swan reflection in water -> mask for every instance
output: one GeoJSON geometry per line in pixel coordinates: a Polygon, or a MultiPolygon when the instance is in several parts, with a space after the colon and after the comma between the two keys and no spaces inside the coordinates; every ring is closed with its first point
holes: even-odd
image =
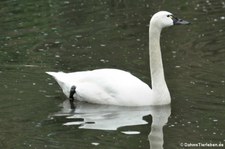
{"type": "MultiPolygon", "coordinates": [[[[86,129],[109,130],[116,130],[120,127],[128,126],[141,125],[149,123],[143,119],[144,116],[151,115],[152,119],[151,130],[148,137],[150,144],[150,149],[163,149],[163,142],[164,144],[163,135],[163,127],[168,121],[168,119],[171,113],[171,109],[170,105],[156,106],[132,107],[126,107],[107,105],[102,105],[79,102],[76,103],[76,108],[72,110],[70,108],[70,104],[67,100],[62,103],[62,110],[52,115],[55,116],[64,116],[71,121],[63,124],[64,125],[79,125],[79,128],[86,129]]],[[[140,131],[122,131],[122,133],[129,134],[138,134],[140,131]]]]}

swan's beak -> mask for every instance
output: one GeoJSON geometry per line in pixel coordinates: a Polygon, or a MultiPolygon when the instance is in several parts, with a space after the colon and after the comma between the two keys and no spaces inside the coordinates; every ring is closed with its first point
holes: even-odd
{"type": "Polygon", "coordinates": [[[189,22],[184,20],[174,17],[173,20],[173,24],[176,25],[187,25],[191,23],[189,22]]]}

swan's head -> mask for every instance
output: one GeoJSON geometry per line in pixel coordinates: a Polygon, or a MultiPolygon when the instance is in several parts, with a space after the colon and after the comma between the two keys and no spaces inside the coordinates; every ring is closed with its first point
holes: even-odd
{"type": "Polygon", "coordinates": [[[150,23],[150,24],[158,27],[162,29],[163,28],[175,25],[184,25],[191,24],[187,21],[183,20],[176,17],[171,13],[166,11],[160,11],[156,13],[152,16],[150,23]]]}

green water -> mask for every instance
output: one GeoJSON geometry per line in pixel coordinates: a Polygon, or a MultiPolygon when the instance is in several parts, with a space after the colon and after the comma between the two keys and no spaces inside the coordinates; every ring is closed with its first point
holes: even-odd
{"type": "Polygon", "coordinates": [[[72,149],[94,148],[109,149],[139,148],[143,149],[150,148],[150,142],[153,149],[162,148],[162,143],[164,149],[188,148],[180,144],[191,143],[204,143],[225,144],[225,59],[225,31],[224,27],[225,19],[225,0],[196,0],[190,1],[186,0],[174,1],[131,0],[127,1],[101,0],[53,1],[1,0],[0,5],[0,123],[0,148],[9,149],[22,149],[26,148],[39,149],[45,148],[72,149]],[[67,72],[109,67],[122,69],[130,72],[150,85],[148,51],[148,26],[151,15],[160,10],[167,10],[182,18],[190,21],[193,25],[187,26],[181,26],[165,29],[162,34],[161,43],[166,80],[172,96],[171,106],[161,107],[125,108],[110,106],[91,105],[79,103],[76,111],[70,111],[65,97],[57,84],[50,76],[46,75],[44,71],[63,71],[67,72]]]}

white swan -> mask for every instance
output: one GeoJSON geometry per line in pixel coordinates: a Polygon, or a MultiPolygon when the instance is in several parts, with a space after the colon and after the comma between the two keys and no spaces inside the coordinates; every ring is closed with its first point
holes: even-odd
{"type": "Polygon", "coordinates": [[[167,86],[164,76],[164,72],[163,67],[160,46],[160,34],[162,29],[166,27],[181,24],[189,24],[189,22],[179,19],[173,16],[172,13],[165,11],[160,11],[153,15],[150,21],[149,32],[149,43],[150,65],[151,73],[152,89],[145,83],[139,79],[128,72],[122,70],[114,69],[100,69],[89,71],[85,71],[69,73],[57,72],[45,72],[54,77],[62,89],[65,95],[69,98],[71,98],[71,107],[73,107],[72,104],[74,98],[80,101],[84,101],[92,103],[103,104],[107,104],[125,106],[134,106],[157,105],[170,104],[171,100],[170,93],[167,86]]]}

